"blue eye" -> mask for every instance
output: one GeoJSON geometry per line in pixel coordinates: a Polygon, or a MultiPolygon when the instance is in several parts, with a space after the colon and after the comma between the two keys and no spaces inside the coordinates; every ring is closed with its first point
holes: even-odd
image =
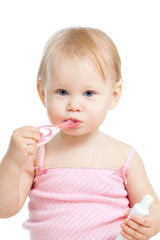
{"type": "Polygon", "coordinates": [[[83,95],[89,97],[93,96],[95,93],[93,91],[87,90],[89,91],[85,91],[83,95]]]}
{"type": "Polygon", "coordinates": [[[65,90],[63,89],[61,89],[57,91],[58,94],[62,96],[68,95],[68,92],[65,90]]]}

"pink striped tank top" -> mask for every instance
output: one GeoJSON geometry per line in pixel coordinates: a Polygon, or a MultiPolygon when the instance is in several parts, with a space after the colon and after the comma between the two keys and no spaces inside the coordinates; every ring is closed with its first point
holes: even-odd
{"type": "Polygon", "coordinates": [[[125,188],[127,167],[134,153],[134,149],[132,147],[122,169],[88,168],[77,168],[65,167],[43,168],[43,160],[45,152],[45,148],[41,146],[38,162],[38,172],[34,180],[33,185],[29,194],[30,200],[28,208],[29,208],[29,219],[23,224],[24,228],[30,230],[30,239],[33,240],[115,240],[116,237],[120,230],[120,225],[124,219],[124,213],[129,209],[129,201],[127,196],[127,192],[125,188]]]}

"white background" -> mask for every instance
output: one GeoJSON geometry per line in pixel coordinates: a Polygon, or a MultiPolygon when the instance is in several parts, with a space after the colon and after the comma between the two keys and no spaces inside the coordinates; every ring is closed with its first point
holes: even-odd
{"type": "MultiPolygon", "coordinates": [[[[52,1],[46,0],[29,0],[25,1],[21,0],[1,0],[0,5],[0,114],[0,160],[6,152],[12,130],[25,125],[32,125],[36,126],[48,124],[49,122],[45,111],[38,97],[36,90],[36,76],[42,52],[44,45],[51,34],[58,29],[71,26],[86,26],[99,28],[106,32],[112,39],[115,43],[119,51],[122,62],[123,92],[121,100],[117,109],[109,112],[105,122],[102,126],[102,130],[106,133],[114,137],[133,145],[142,157],[150,180],[158,196],[160,197],[160,190],[159,186],[160,180],[159,168],[160,156],[159,140],[160,132],[160,107],[159,109],[160,98],[160,9],[158,0],[136,0],[132,1],[128,0],[100,0],[96,1],[92,0],[63,0],[52,1]]],[[[29,236],[26,230],[23,229],[21,225],[28,217],[27,205],[28,199],[23,209],[15,216],[9,219],[0,219],[0,233],[3,240],[14,239],[19,239],[28,240],[29,236]]],[[[160,239],[160,234],[152,238],[156,240],[160,239]]]]}

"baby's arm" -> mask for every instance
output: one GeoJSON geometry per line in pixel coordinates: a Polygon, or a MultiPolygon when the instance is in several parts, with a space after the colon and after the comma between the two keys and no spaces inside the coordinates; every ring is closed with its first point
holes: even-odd
{"type": "Polygon", "coordinates": [[[32,185],[34,176],[34,170],[27,167],[34,166],[34,162],[37,157],[38,151],[37,142],[40,138],[39,132],[37,128],[28,126],[29,127],[23,127],[14,131],[10,142],[8,150],[2,161],[0,165],[0,218],[6,218],[15,215],[22,207],[24,203],[30,189],[32,185]]]}
{"type": "Polygon", "coordinates": [[[146,217],[137,215],[133,215],[130,219],[126,219],[124,223],[123,222],[121,226],[123,231],[122,232],[123,237],[127,239],[149,239],[160,231],[160,202],[155,193],[147,177],[144,166],[138,154],[136,153],[135,153],[131,163],[130,166],[127,178],[128,184],[127,182],[126,189],[127,189],[131,207],[137,202],[140,202],[142,198],[143,198],[145,194],[149,194],[153,196],[155,202],[151,205],[150,209],[150,215],[146,217]]]}

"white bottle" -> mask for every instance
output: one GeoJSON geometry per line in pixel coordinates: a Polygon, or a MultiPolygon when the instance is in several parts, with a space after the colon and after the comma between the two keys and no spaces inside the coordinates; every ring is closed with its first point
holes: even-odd
{"type": "MultiPolygon", "coordinates": [[[[133,207],[128,217],[128,218],[133,214],[142,215],[140,216],[145,216],[149,215],[149,208],[152,203],[153,203],[153,197],[147,194],[147,195],[144,196],[140,203],[136,203],[133,207]]],[[[123,236],[122,238],[121,231],[116,238],[115,240],[125,240],[125,239],[123,236]]]]}

